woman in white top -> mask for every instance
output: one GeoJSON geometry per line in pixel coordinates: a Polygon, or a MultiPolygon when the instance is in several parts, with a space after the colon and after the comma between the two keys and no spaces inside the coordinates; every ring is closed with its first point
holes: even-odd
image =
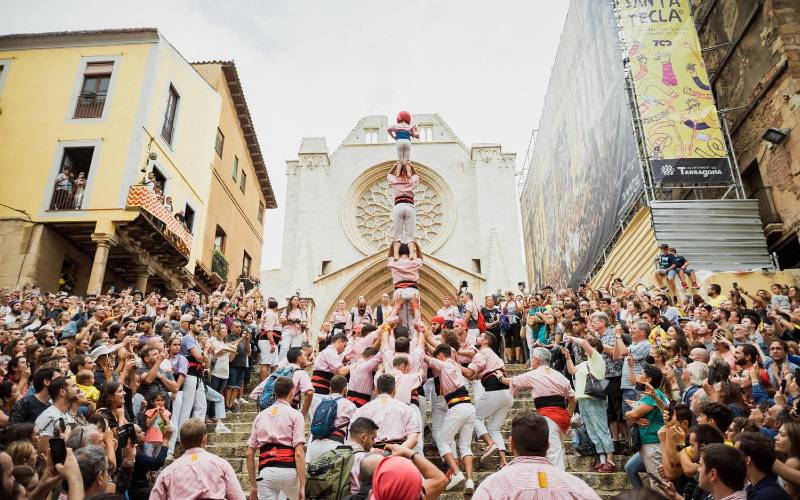
{"type": "Polygon", "coordinates": [[[569,336],[565,336],[564,340],[579,345],[585,352],[588,359],[575,367],[566,348],[561,348],[567,361],[567,369],[574,377],[575,392],[578,402],[581,416],[591,440],[594,444],[599,458],[598,463],[592,468],[596,472],[617,472],[613,459],[614,448],[607,421],[607,401],[606,397],[598,398],[585,394],[586,384],[589,372],[597,380],[605,380],[606,366],[601,354],[603,347],[602,340],[591,335],[588,339],[569,336]]]}
{"type": "Polygon", "coordinates": [[[300,297],[294,296],[289,299],[287,306],[280,316],[279,320],[282,327],[282,335],[279,352],[279,361],[285,360],[289,349],[292,347],[299,347],[304,343],[305,339],[304,331],[307,326],[307,317],[305,312],[300,308],[300,297]]]}

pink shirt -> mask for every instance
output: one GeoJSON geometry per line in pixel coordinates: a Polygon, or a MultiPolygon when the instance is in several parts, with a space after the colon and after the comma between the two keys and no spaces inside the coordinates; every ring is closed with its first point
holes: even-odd
{"type": "Polygon", "coordinates": [[[155,500],[182,499],[190,500],[201,499],[215,499],[244,500],[245,497],[233,467],[225,460],[201,448],[193,448],[185,451],[183,455],[160,472],[149,497],[155,500]]]}
{"type": "Polygon", "coordinates": [[[342,357],[335,349],[333,345],[327,347],[318,354],[314,363],[313,369],[335,374],[336,370],[342,366],[342,357]]]}
{"type": "Polygon", "coordinates": [[[262,316],[261,330],[266,331],[281,331],[281,327],[279,321],[277,313],[271,309],[267,309],[262,316]]]}
{"type": "Polygon", "coordinates": [[[301,413],[293,408],[287,403],[281,400],[257,414],[253,422],[250,436],[247,443],[250,448],[259,449],[263,444],[270,443],[279,444],[294,448],[306,442],[304,431],[304,419],[301,413]]]}
{"type": "MultiPolygon", "coordinates": [[[[459,351],[467,351],[477,353],[477,348],[475,347],[475,343],[470,341],[470,337],[468,333],[465,340],[460,344],[459,351]]],[[[458,364],[465,365],[470,363],[473,358],[459,354],[455,352],[453,354],[453,358],[458,364]]]]}
{"type": "MultiPolygon", "coordinates": [[[[282,325],[282,330],[284,334],[295,335],[301,335],[302,331],[300,323],[287,322],[282,325]]],[[[293,309],[287,318],[286,310],[282,311],[280,318],[281,320],[292,319],[298,319],[302,321],[306,321],[306,315],[302,310],[298,309],[293,309]]]]}
{"type": "Polygon", "coordinates": [[[540,499],[557,500],[600,500],[598,494],[581,479],[553,466],[546,457],[521,456],[515,458],[504,467],[481,482],[473,495],[473,500],[536,500],[540,499]]]}
{"type": "MultiPolygon", "coordinates": [[[[163,435],[161,430],[157,424],[160,419],[158,416],[151,426],[147,428],[145,436],[145,441],[149,443],[161,443],[163,440],[163,435]]],[[[145,414],[147,418],[151,418],[157,412],[155,408],[153,408],[146,411],[145,414]]],[[[169,419],[171,415],[171,412],[164,408],[164,414],[167,419],[169,419]]]]}
{"type": "Polygon", "coordinates": [[[359,444],[350,442],[350,444],[353,449],[354,462],[350,474],[351,494],[356,494],[360,488],[360,483],[359,479],[361,462],[366,455],[366,453],[359,444]]]}
{"type": "Polygon", "coordinates": [[[427,361],[435,376],[439,378],[441,391],[442,395],[448,395],[460,388],[464,387],[465,383],[460,366],[456,361],[451,358],[441,361],[435,358],[427,357],[427,361]]]}
{"type": "Polygon", "coordinates": [[[359,360],[350,364],[350,376],[348,384],[348,390],[354,391],[362,394],[371,395],[373,388],[373,376],[375,371],[382,361],[382,357],[379,352],[368,360],[359,360]]]}
{"type": "Polygon", "coordinates": [[[366,348],[373,346],[379,337],[379,332],[376,330],[363,337],[360,336],[351,338],[348,343],[349,348],[349,352],[355,354],[356,358],[360,358],[366,348]]]}
{"type": "Polygon", "coordinates": [[[393,284],[405,281],[419,282],[419,270],[422,265],[422,259],[396,259],[391,256],[388,260],[387,265],[390,269],[392,277],[393,284]]]}
{"type": "Polygon", "coordinates": [[[394,399],[410,405],[412,391],[420,386],[423,381],[419,371],[411,371],[408,373],[404,373],[399,370],[392,367],[385,368],[385,373],[393,375],[395,379],[396,386],[394,399]]]}
{"type": "Polygon", "coordinates": [[[476,373],[478,381],[486,375],[496,371],[498,376],[502,376],[500,371],[504,369],[504,363],[490,347],[484,347],[477,352],[469,364],[468,368],[476,373]]]}
{"type": "Polygon", "coordinates": [[[414,196],[414,191],[419,182],[419,176],[415,175],[403,178],[395,176],[391,174],[387,174],[387,181],[392,190],[394,198],[401,196],[414,196]]]}
{"type": "Polygon", "coordinates": [[[566,398],[574,397],[575,393],[566,377],[557,371],[545,366],[540,367],[521,374],[510,379],[510,388],[513,394],[521,390],[529,389],[533,398],[544,396],[560,395],[566,398]]]}
{"type": "Polygon", "coordinates": [[[342,323],[346,323],[348,319],[348,314],[343,311],[334,311],[331,316],[329,322],[330,320],[331,325],[341,324],[342,323]]]}
{"type": "Polygon", "coordinates": [[[376,442],[381,442],[397,440],[406,440],[411,433],[420,433],[419,418],[419,410],[401,402],[386,394],[382,394],[355,411],[352,416],[353,420],[363,417],[373,420],[379,427],[376,437],[376,442]]]}

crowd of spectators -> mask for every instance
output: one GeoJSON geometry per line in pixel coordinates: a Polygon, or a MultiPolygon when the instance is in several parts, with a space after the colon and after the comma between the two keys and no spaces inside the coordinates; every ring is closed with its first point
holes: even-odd
{"type": "MultiPolygon", "coordinates": [[[[180,291],[172,298],[130,289],[93,296],[46,293],[35,286],[0,291],[0,441],[0,472],[4,478],[0,498],[44,498],[56,490],[71,499],[96,497],[138,499],[149,498],[157,474],[178,449],[202,452],[207,425],[217,432],[230,432],[223,422],[227,412],[237,412],[243,401],[243,389],[249,378],[259,318],[266,306],[257,288],[246,293],[243,285],[230,285],[205,296],[193,291],[180,291]]],[[[192,488],[198,491],[242,490],[231,467],[221,459],[209,462],[217,473],[208,475],[207,483],[193,478],[192,488]]]]}
{"type": "MultiPolygon", "coordinates": [[[[265,300],[258,291],[230,285],[205,296],[189,289],[168,297],[131,289],[91,296],[46,293],[37,287],[0,290],[0,472],[3,498],[43,498],[56,492],[67,498],[166,498],[201,491],[210,498],[244,497],[231,465],[205,450],[207,428],[226,433],[225,415],[240,410],[250,376],[258,377],[262,387],[276,367],[309,367],[315,362],[305,301],[294,296],[281,314],[276,300],[265,300]],[[190,461],[203,463],[204,474],[189,481],[180,466],[190,461]],[[185,452],[172,469],[161,470],[177,451],[185,452]]],[[[713,283],[678,298],[659,288],[626,285],[614,278],[607,287],[509,292],[485,296],[483,308],[475,307],[471,293],[465,291],[456,302],[444,297],[436,329],[481,329],[478,349],[491,347],[506,363],[540,363],[540,349],[550,351],[550,367],[570,379],[577,401],[571,437],[576,450],[596,457],[594,472],[616,472],[620,454],[626,455],[624,469],[633,488],[648,484],[667,498],[797,498],[800,493],[800,351],[800,292],[797,287],[774,283],[769,290],[748,291],[735,284],[727,290],[713,283]],[[499,342],[486,342],[485,331],[499,342]]],[[[386,304],[370,307],[361,298],[351,311],[343,310],[314,339],[346,356],[361,331],[375,330],[386,304]]],[[[531,457],[527,463],[549,468],[546,421],[525,412],[515,415],[509,451],[531,457]]],[[[449,481],[414,449],[387,442],[386,452],[410,462],[419,473],[419,486],[438,494],[449,481]]],[[[294,378],[285,395],[305,419],[313,417],[313,388],[294,378]]],[[[365,460],[371,489],[399,487],[390,475],[376,473],[381,461],[365,460]]],[[[362,445],[375,438],[374,424],[365,418],[362,445]]],[[[331,381],[331,390],[347,393],[347,381],[331,381]]],[[[428,331],[412,338],[432,339],[428,331]]],[[[475,491],[477,496],[488,494],[485,486],[475,491]]],[[[409,463],[391,462],[400,470],[409,463]]]]}

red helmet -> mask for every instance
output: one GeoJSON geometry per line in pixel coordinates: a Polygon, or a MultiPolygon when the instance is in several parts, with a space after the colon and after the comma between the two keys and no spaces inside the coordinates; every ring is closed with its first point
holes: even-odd
{"type": "Polygon", "coordinates": [[[410,125],[411,119],[411,114],[407,111],[400,111],[397,116],[397,121],[398,123],[403,122],[410,125]]]}

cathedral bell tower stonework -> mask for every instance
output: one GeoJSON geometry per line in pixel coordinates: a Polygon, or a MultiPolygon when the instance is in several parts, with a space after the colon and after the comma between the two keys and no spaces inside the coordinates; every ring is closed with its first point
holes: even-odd
{"type": "MultiPolygon", "coordinates": [[[[313,297],[316,311],[310,330],[315,333],[322,322],[328,319],[338,299],[345,300],[349,309],[362,294],[374,308],[384,292],[392,293],[391,277],[386,265],[389,244],[393,201],[386,177],[396,158],[394,142],[387,133],[389,122],[386,116],[363,117],[338,148],[329,154],[325,138],[303,138],[296,160],[287,161],[287,199],[281,268],[262,273],[263,292],[278,299],[282,308],[286,298],[298,291],[302,297],[313,297]]],[[[506,289],[517,290],[517,283],[526,277],[521,249],[520,220],[515,184],[515,155],[502,152],[500,144],[478,144],[468,149],[438,115],[417,114],[413,117],[421,138],[414,140],[411,159],[421,179],[415,193],[416,237],[424,254],[425,263],[420,272],[421,309],[424,319],[430,319],[441,305],[444,295],[456,296],[463,280],[480,305],[484,295],[506,289]]]]}

